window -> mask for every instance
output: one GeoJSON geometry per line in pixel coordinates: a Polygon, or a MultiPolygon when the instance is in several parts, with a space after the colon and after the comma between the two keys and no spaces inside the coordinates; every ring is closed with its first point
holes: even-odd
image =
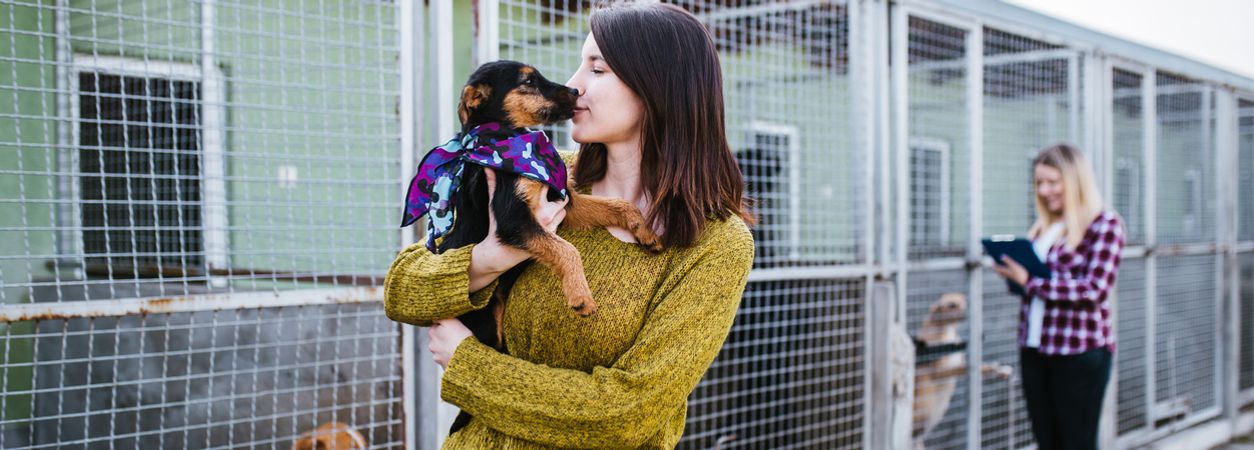
{"type": "Polygon", "coordinates": [[[941,247],[949,244],[950,206],[950,182],[949,177],[950,161],[948,144],[938,140],[918,138],[911,141],[910,165],[911,241],[913,247],[941,247]]]}
{"type": "Polygon", "coordinates": [[[75,123],[72,140],[77,146],[68,168],[77,172],[78,182],[72,195],[77,207],[71,218],[79,234],[74,240],[80,247],[89,274],[103,269],[115,277],[173,267],[225,266],[225,215],[219,130],[222,99],[216,93],[220,74],[207,81],[195,66],[76,55],[69,100],[75,123]],[[208,91],[214,99],[201,99],[208,91]],[[121,266],[135,269],[115,272],[121,266]]]}
{"type": "Polygon", "coordinates": [[[198,83],[180,80],[81,72],[79,76],[79,170],[81,174],[81,207],[84,249],[89,262],[155,264],[201,264],[203,260],[203,237],[201,211],[199,116],[196,106],[198,83]]]}
{"type": "Polygon", "coordinates": [[[769,264],[787,260],[797,260],[800,256],[800,214],[801,205],[800,164],[797,130],[796,126],[754,122],[750,125],[747,140],[749,147],[737,152],[737,160],[745,177],[747,194],[755,200],[759,223],[754,231],[759,263],[769,264]]]}

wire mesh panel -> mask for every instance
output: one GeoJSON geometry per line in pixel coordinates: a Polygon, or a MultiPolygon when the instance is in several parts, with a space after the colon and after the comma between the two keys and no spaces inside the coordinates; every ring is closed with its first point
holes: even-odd
{"type": "MultiPolygon", "coordinates": [[[[844,2],[712,2],[680,1],[674,3],[694,13],[706,25],[714,39],[722,63],[728,139],[745,176],[749,196],[756,198],[759,224],[754,230],[756,268],[861,263],[865,213],[861,168],[866,156],[851,150],[848,13],[844,2]]],[[[863,429],[863,283],[859,281],[766,281],[750,283],[726,346],[692,396],[682,448],[710,448],[722,441],[722,448],[861,448],[863,429]]],[[[564,81],[579,65],[580,50],[589,33],[590,1],[499,1],[499,57],[533,64],[551,79],[564,81]]],[[[544,128],[562,148],[575,149],[566,124],[544,128]]]]}
{"type": "Polygon", "coordinates": [[[1238,203],[1238,239],[1242,241],[1254,241],[1254,101],[1242,99],[1238,101],[1238,182],[1239,188],[1236,194],[1238,203]]]}
{"type": "Polygon", "coordinates": [[[9,98],[0,171],[20,189],[4,191],[0,229],[4,277],[3,302],[96,300],[122,297],[187,295],[207,285],[221,291],[309,287],[316,283],[369,283],[390,258],[397,243],[395,193],[398,189],[396,28],[392,5],[365,2],[277,9],[246,2],[216,2],[204,9],[151,0],[131,2],[69,2],[63,10],[45,4],[4,6],[13,21],[5,31],[18,52],[3,62],[14,78],[6,88],[9,98]],[[108,289],[83,289],[88,298],[33,298],[36,286],[100,285],[108,289]]]}
{"type": "MultiPolygon", "coordinates": [[[[1239,188],[1236,194],[1238,205],[1238,241],[1254,241],[1254,101],[1238,99],[1238,182],[1239,188]]],[[[1239,389],[1244,390],[1254,388],[1254,253],[1247,253],[1239,255],[1239,287],[1240,323],[1239,389]]]]}
{"type": "MultiPolygon", "coordinates": [[[[1238,104],[1238,180],[1239,188],[1236,194],[1238,205],[1238,241],[1254,241],[1254,101],[1239,99],[1238,104]]],[[[1239,389],[1244,390],[1254,388],[1254,253],[1247,252],[1239,256],[1239,285],[1240,323],[1239,389]]]]}
{"type": "Polygon", "coordinates": [[[333,305],[312,307],[272,308],[13,323],[5,332],[7,355],[25,351],[34,355],[33,361],[6,363],[7,383],[3,402],[9,410],[26,409],[30,420],[12,424],[29,432],[26,442],[6,439],[5,448],[288,448],[297,436],[325,422],[351,423],[376,448],[400,448],[400,367],[396,364],[397,342],[393,326],[377,305],[333,305]]]}
{"type": "Polygon", "coordinates": [[[1216,377],[1219,347],[1216,334],[1218,316],[1216,256],[1212,255],[1159,257],[1157,277],[1155,281],[1156,299],[1155,374],[1154,421],[1167,421],[1185,418],[1191,413],[1202,411],[1218,405],[1216,377]]]}
{"type": "Polygon", "coordinates": [[[1079,115],[1078,105],[1073,105],[1073,93],[1078,92],[1078,65],[1075,51],[1055,45],[991,28],[984,28],[984,91],[983,226],[984,233],[1024,235],[1036,217],[1032,161],[1042,147],[1071,139],[1075,134],[1073,118],[1079,115]]]}
{"type": "Polygon", "coordinates": [[[1242,253],[1239,258],[1239,322],[1240,326],[1239,335],[1240,339],[1239,372],[1238,381],[1240,390],[1254,389],[1254,253],[1242,253]]]}
{"type": "Polygon", "coordinates": [[[326,420],[340,420],[366,432],[375,446],[399,446],[398,369],[397,328],[373,305],[267,309],[268,298],[284,296],[286,304],[377,301],[377,294],[343,299],[329,293],[378,284],[399,243],[399,57],[397,6],[390,2],[309,2],[266,4],[245,1],[71,0],[55,2],[3,2],[0,10],[0,90],[0,304],[45,304],[51,315],[11,317],[3,326],[3,448],[144,448],[269,447],[290,445],[290,438],[326,420]],[[224,309],[214,313],[125,316],[148,307],[147,312],[224,309]]]}
{"type": "MultiPolygon", "coordinates": [[[[675,3],[693,12],[709,27],[722,61],[728,139],[746,177],[748,194],[756,200],[760,221],[754,232],[758,248],[755,267],[856,263],[859,259],[863,232],[859,229],[866,210],[862,197],[861,170],[865,155],[852,151],[849,84],[848,15],[843,2],[818,2],[799,6],[756,1],[726,7],[720,3],[683,1],[675,3]]],[[[580,50],[589,32],[588,17],[591,8],[581,1],[548,2],[501,1],[499,57],[533,63],[552,79],[563,80],[578,67],[580,50]]],[[[573,150],[566,124],[545,128],[559,142],[573,150]]]]}
{"type": "Polygon", "coordinates": [[[866,155],[853,149],[849,65],[848,11],[843,1],[792,5],[773,2],[752,2],[735,6],[714,6],[707,2],[688,1],[680,4],[698,14],[715,38],[723,66],[728,139],[746,176],[749,195],[759,200],[757,210],[761,219],[754,236],[759,245],[758,267],[853,263],[861,261],[862,221],[868,212],[861,195],[867,187],[861,183],[866,155]]]}
{"type": "Polygon", "coordinates": [[[1144,259],[1124,259],[1119,267],[1115,297],[1117,344],[1116,359],[1118,387],[1117,398],[1117,432],[1121,435],[1149,426],[1149,399],[1148,384],[1150,356],[1148,352],[1148,309],[1146,263],[1144,259]]]}
{"type": "MultiPolygon", "coordinates": [[[[591,10],[590,2],[575,0],[539,1],[508,0],[500,2],[499,19],[499,59],[520,61],[538,68],[547,78],[563,84],[580,65],[580,52],[589,32],[588,16],[591,10]]],[[[577,150],[577,144],[570,139],[569,122],[563,122],[555,125],[542,127],[560,149],[570,151],[577,150]]]]}
{"type": "MultiPolygon", "coordinates": [[[[916,445],[921,441],[926,449],[966,449],[968,405],[967,351],[965,345],[938,353],[916,352],[915,381],[912,436],[916,445]]],[[[968,301],[968,278],[964,270],[912,272],[908,278],[907,306],[906,317],[908,330],[915,339],[943,349],[942,344],[969,342],[968,301]]]]}
{"type": "Polygon", "coordinates": [[[1019,360],[1018,331],[1022,301],[1020,297],[1009,292],[1006,281],[991,270],[985,269],[983,275],[983,319],[984,335],[982,340],[984,363],[1010,367],[1014,370],[1009,379],[987,376],[983,377],[981,449],[1014,449],[1026,447],[1034,442],[1024,399],[1019,360]]]}
{"type": "Polygon", "coordinates": [[[970,151],[969,116],[966,99],[968,81],[966,48],[967,30],[913,16],[908,19],[908,77],[907,81],[908,113],[908,155],[910,227],[908,252],[911,260],[961,256],[965,254],[970,207],[969,166],[970,151]]]}
{"type": "Polygon", "coordinates": [[[754,282],[749,284],[735,324],[720,354],[690,398],[687,428],[679,446],[686,449],[727,448],[815,449],[862,448],[864,393],[864,285],[863,281],[816,280],[754,282]]]}
{"type": "Polygon", "coordinates": [[[1199,82],[1175,75],[1159,72],[1157,76],[1157,198],[1157,239],[1161,244],[1214,241],[1215,237],[1216,196],[1215,187],[1214,102],[1211,88],[1199,82]]]}
{"type": "Polygon", "coordinates": [[[1114,190],[1108,197],[1123,219],[1127,233],[1126,240],[1128,245],[1145,244],[1145,201],[1144,194],[1146,183],[1144,145],[1144,130],[1146,126],[1143,114],[1146,100],[1142,92],[1144,77],[1140,74],[1115,68],[1112,72],[1112,88],[1113,95],[1110,112],[1112,119],[1114,165],[1113,182],[1114,190]]]}

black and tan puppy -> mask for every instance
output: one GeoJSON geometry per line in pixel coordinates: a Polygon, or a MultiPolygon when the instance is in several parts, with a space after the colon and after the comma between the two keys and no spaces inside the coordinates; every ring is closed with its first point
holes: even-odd
{"type": "MultiPolygon", "coordinates": [[[[568,305],[580,316],[595,314],[597,307],[589,290],[580,255],[573,245],[542,227],[534,215],[543,202],[557,200],[559,195],[551,190],[542,198],[544,183],[503,170],[495,170],[495,184],[490,206],[486,178],[483,167],[466,163],[460,192],[453,203],[455,221],[451,230],[438,244],[438,252],[480,242],[487,236],[489,207],[496,218],[496,236],[503,244],[529,252],[533,260],[549,267],[559,277],[568,305]]],[[[464,134],[485,123],[501,123],[500,136],[479,135],[483,138],[505,138],[524,132],[525,128],[573,118],[578,91],[547,80],[534,67],[513,61],[498,61],[482,65],[472,74],[463,90],[458,109],[464,134]]],[[[660,241],[645,221],[636,206],[624,200],[577,194],[571,180],[566,215],[561,226],[582,229],[615,226],[630,230],[639,244],[654,252],[661,249],[660,241]]],[[[529,261],[503,273],[487,307],[458,317],[479,340],[504,352],[505,347],[501,334],[501,320],[509,291],[529,261]]],[[[462,412],[454,423],[452,431],[456,431],[469,422],[469,416],[462,412]]]]}

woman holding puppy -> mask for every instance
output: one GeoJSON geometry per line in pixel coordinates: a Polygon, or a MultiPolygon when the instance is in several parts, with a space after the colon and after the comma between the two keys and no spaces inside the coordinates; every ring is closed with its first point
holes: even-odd
{"type": "Polygon", "coordinates": [[[998,274],[1022,287],[1025,293],[1021,308],[1019,332],[1020,359],[1024,391],[1034,435],[1040,449],[1096,449],[1103,400],[1109,379],[1115,347],[1108,296],[1115,281],[1124,242],[1125,231],[1118,214],[1104,208],[1091,168],[1080,151],[1071,145],[1061,144],[1043,149],[1034,162],[1035,201],[1038,220],[1028,232],[1037,254],[1050,270],[1050,279],[1034,277],[1019,263],[1007,256],[994,267],[998,274]]]}
{"type": "Polygon", "coordinates": [[[620,198],[636,204],[666,246],[656,256],[635,245],[631,232],[616,228],[581,231],[558,227],[565,215],[564,202],[551,202],[535,214],[541,223],[574,245],[581,253],[589,285],[600,310],[586,319],[572,313],[552,272],[537,263],[526,268],[513,287],[504,311],[503,339],[510,354],[502,354],[477,341],[455,316],[485,306],[500,275],[529,256],[497,241],[494,218],[484,242],[435,255],[418,243],[399,253],[385,280],[385,308],[390,319],[430,327],[429,348],[438,364],[446,368],[442,382],[442,398],[474,416],[466,427],[448,437],[444,448],[674,448],[683,432],[688,397],[721,348],[732,324],[751,267],[753,247],[740,172],[727,143],[724,128],[721,69],[713,41],[699,20],[678,7],[661,4],[616,4],[594,11],[578,69],[567,85],[580,91],[571,134],[581,145],[573,173],[575,189],[595,195],[620,198]]]}

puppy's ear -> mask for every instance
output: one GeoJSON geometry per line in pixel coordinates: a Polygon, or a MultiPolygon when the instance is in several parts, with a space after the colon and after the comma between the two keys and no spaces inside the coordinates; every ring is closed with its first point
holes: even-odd
{"type": "Polygon", "coordinates": [[[317,445],[312,437],[308,435],[304,435],[296,441],[292,446],[292,450],[314,450],[317,445]]]}
{"type": "Polygon", "coordinates": [[[458,107],[458,112],[460,120],[463,125],[468,121],[473,110],[479,107],[489,98],[491,91],[491,86],[484,84],[472,84],[464,87],[458,107]]]}

